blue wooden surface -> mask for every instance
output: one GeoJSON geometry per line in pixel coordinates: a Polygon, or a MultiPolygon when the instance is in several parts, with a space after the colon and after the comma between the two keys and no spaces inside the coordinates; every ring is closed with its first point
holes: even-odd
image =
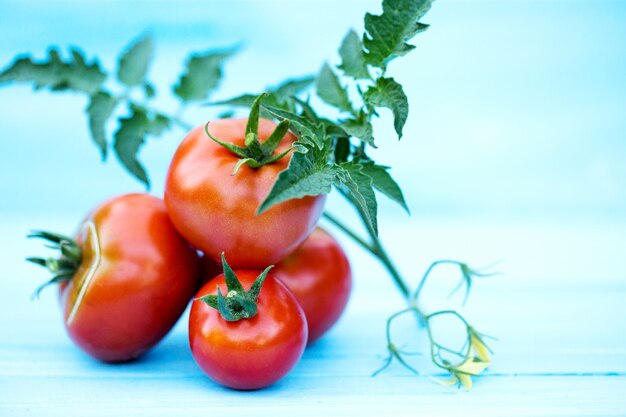
{"type": "MultiPolygon", "coordinates": [[[[255,415],[306,415],[359,413],[363,415],[413,415],[420,412],[429,415],[624,415],[626,411],[626,327],[623,320],[626,310],[626,288],[621,264],[626,243],[626,224],[558,225],[543,223],[507,225],[433,219],[412,222],[409,229],[403,224],[386,224],[388,242],[397,242],[408,233],[418,236],[410,250],[423,254],[425,260],[464,254],[480,263],[492,255],[507,260],[499,266],[507,275],[478,282],[464,313],[481,330],[498,337],[493,366],[477,381],[471,393],[439,386],[428,377],[437,373],[424,357],[414,357],[416,366],[424,373],[416,377],[397,365],[375,378],[369,376],[381,363],[384,352],[384,318],[402,306],[384,272],[355,247],[345,242],[355,268],[356,286],[349,308],[340,323],[324,338],[307,350],[295,370],[275,386],[262,391],[242,393],[222,388],[206,378],[194,364],[187,345],[185,316],[164,342],[138,362],[114,366],[97,363],[73,347],[63,331],[54,291],[46,291],[39,302],[28,301],[35,283],[43,275],[30,265],[18,264],[14,261],[37,249],[38,244],[19,239],[33,219],[16,217],[2,221],[3,236],[14,242],[1,252],[1,264],[11,266],[4,276],[1,324],[4,333],[0,343],[0,416],[139,415],[204,415],[221,411],[247,410],[255,415]],[[479,244],[468,243],[479,233],[482,237],[479,244]],[[598,262],[593,271],[579,267],[598,262]],[[380,294],[390,296],[380,301],[374,299],[380,294]],[[553,274],[556,267],[562,274],[553,274]]],[[[458,300],[444,300],[443,287],[453,282],[453,270],[437,274],[442,286],[434,285],[426,294],[430,310],[444,304],[458,305],[458,300]]],[[[399,245],[390,244],[398,249],[402,267],[408,273],[421,271],[426,264],[403,257],[399,245]]],[[[70,219],[48,218],[48,223],[61,229],[72,227],[70,219]]],[[[412,322],[398,323],[398,334],[413,332],[412,322]]],[[[411,349],[423,347],[424,333],[419,331],[411,349]]]]}
{"type": "MultiPolygon", "coordinates": [[[[110,367],[92,360],[73,347],[64,332],[54,292],[46,291],[39,302],[29,301],[33,289],[45,276],[21,259],[40,252],[40,244],[23,239],[27,229],[40,228],[70,232],[87,210],[110,195],[143,190],[112,159],[99,165],[97,150],[89,143],[84,115],[85,99],[71,95],[33,94],[27,86],[0,89],[0,264],[3,270],[0,309],[0,416],[205,415],[243,410],[255,415],[416,415],[626,415],[626,273],[623,266],[626,259],[626,67],[626,3],[613,1],[438,1],[426,20],[433,26],[416,41],[418,49],[390,66],[390,73],[404,83],[412,111],[401,143],[386,137],[390,121],[384,113],[376,158],[392,167],[414,215],[410,218],[381,198],[381,236],[404,274],[416,281],[431,260],[454,257],[481,267],[499,259],[504,276],[477,282],[464,313],[480,330],[498,337],[493,365],[469,393],[439,386],[429,378],[437,372],[425,357],[413,357],[422,374],[416,377],[395,365],[374,379],[368,376],[381,365],[385,353],[384,320],[403,305],[383,269],[343,238],[355,270],[355,290],[344,318],[326,337],[310,348],[294,371],[272,388],[248,394],[227,390],[211,382],[195,367],[186,342],[185,317],[160,345],[138,362],[110,367]]],[[[187,51],[245,43],[241,53],[228,64],[225,81],[215,99],[261,89],[286,77],[314,73],[324,59],[334,59],[337,46],[349,26],[360,30],[364,10],[377,11],[379,0],[313,1],[68,1],[0,0],[0,67],[19,52],[32,51],[41,57],[48,44],[81,45],[90,55],[97,54],[105,66],[114,69],[116,52],[131,38],[148,29],[156,36],[157,52],[149,78],[162,88],[157,100],[160,109],[177,108],[166,87],[176,79],[187,51]]],[[[140,154],[152,176],[155,194],[160,195],[168,162],[184,131],[175,130],[152,142],[140,154]]],[[[427,291],[426,306],[429,310],[460,302],[444,297],[457,278],[453,270],[441,270],[427,291]]],[[[184,118],[198,124],[215,115],[218,109],[191,109],[184,118]]],[[[330,209],[344,219],[352,215],[346,207],[331,197],[330,209]]],[[[415,350],[425,347],[423,331],[408,341],[415,350]]],[[[397,323],[398,334],[415,334],[412,322],[397,323]]]]}

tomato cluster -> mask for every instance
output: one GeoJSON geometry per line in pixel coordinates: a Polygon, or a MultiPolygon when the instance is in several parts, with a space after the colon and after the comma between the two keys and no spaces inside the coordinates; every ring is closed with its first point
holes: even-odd
{"type": "Polygon", "coordinates": [[[28,258],[56,274],[50,282],[59,284],[61,305],[65,325],[72,340],[89,355],[107,362],[120,362],[134,359],[158,343],[173,326],[193,298],[189,319],[189,339],[192,355],[202,370],[216,382],[237,389],[258,389],[276,382],[295,366],[307,345],[321,337],[339,318],[346,306],[351,288],[350,265],[341,247],[327,232],[316,226],[323,209],[325,196],[306,197],[284,201],[258,215],[257,210],[279,175],[289,164],[293,144],[297,139],[283,122],[278,124],[251,114],[250,119],[222,119],[191,130],[174,155],[167,175],[164,200],[145,194],[123,195],[103,203],[89,214],[72,237],[37,231],[31,236],[46,239],[61,252],[58,258],[28,258]]]}

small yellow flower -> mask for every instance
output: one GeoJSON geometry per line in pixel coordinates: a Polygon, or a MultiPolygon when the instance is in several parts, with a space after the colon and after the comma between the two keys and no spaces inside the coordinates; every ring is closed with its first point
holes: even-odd
{"type": "Polygon", "coordinates": [[[477,376],[489,366],[489,362],[483,362],[482,360],[478,359],[473,356],[468,356],[464,362],[459,365],[451,369],[454,371],[459,371],[457,373],[462,373],[477,376]]]}
{"type": "Polygon", "coordinates": [[[468,392],[472,387],[472,380],[470,375],[464,374],[457,374],[456,376],[460,382],[460,383],[468,392]]]}
{"type": "Polygon", "coordinates": [[[470,341],[470,345],[471,349],[477,358],[484,362],[489,363],[490,361],[489,356],[491,352],[484,342],[482,338],[479,333],[475,331],[472,327],[469,327],[470,341]]]}
{"type": "Polygon", "coordinates": [[[447,380],[442,380],[431,378],[441,385],[450,386],[458,383],[468,391],[472,388],[472,376],[477,376],[489,366],[489,362],[485,362],[474,356],[468,356],[461,364],[454,366],[450,366],[448,369],[451,375],[451,379],[447,380]]]}

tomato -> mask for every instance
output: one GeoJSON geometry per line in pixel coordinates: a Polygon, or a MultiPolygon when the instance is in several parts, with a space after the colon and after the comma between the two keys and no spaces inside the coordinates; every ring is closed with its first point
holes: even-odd
{"type": "Polygon", "coordinates": [[[319,338],[337,322],[346,307],[352,287],[352,280],[350,264],[344,252],[337,241],[328,233],[318,226],[299,248],[276,266],[272,271],[273,275],[280,279],[291,291],[295,296],[305,313],[308,324],[310,344],[319,338]]]}
{"type": "MultiPolygon", "coordinates": [[[[311,196],[284,201],[257,215],[257,209],[268,194],[279,173],[287,167],[291,157],[291,152],[276,161],[253,169],[246,164],[240,166],[237,173],[232,175],[241,158],[211,139],[204,130],[205,126],[200,126],[190,131],[177,150],[168,171],[165,188],[165,201],[169,215],[178,231],[195,247],[214,260],[219,260],[221,252],[225,252],[231,264],[239,268],[261,268],[278,262],[294,250],[313,230],[323,210],[325,195],[311,196]]],[[[209,123],[208,130],[212,136],[226,143],[243,146],[248,119],[221,119],[209,123]]],[[[261,118],[258,122],[258,141],[263,143],[277,126],[274,122],[261,118]]],[[[275,149],[276,154],[285,152],[297,138],[288,131],[275,149]]]]}
{"type": "Polygon", "coordinates": [[[79,227],[73,242],[80,248],[82,255],[71,275],[60,287],[60,298],[65,326],[70,337],[80,348],[93,357],[108,362],[120,362],[136,358],[159,342],[173,326],[186,308],[197,286],[198,262],[196,251],[179,235],[169,219],[162,200],[146,194],[130,194],[114,198],[104,203],[91,212],[79,227]]]}
{"type": "MultiPolygon", "coordinates": [[[[238,321],[227,321],[218,310],[210,306],[199,298],[217,294],[218,287],[223,294],[234,292],[227,288],[225,275],[221,274],[208,282],[196,295],[196,299],[192,304],[189,320],[189,340],[192,354],[199,367],[214,381],[231,388],[243,390],[259,389],[273,384],[289,372],[299,360],[305,348],[307,339],[307,326],[303,311],[290,291],[277,279],[271,275],[267,275],[258,297],[256,314],[249,318],[243,318],[238,321]]],[[[250,291],[259,273],[259,270],[234,270],[235,274],[246,291],[250,291]]]]}

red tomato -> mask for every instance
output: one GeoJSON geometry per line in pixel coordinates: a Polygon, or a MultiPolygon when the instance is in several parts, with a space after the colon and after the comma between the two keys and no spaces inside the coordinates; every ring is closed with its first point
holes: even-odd
{"type": "MultiPolygon", "coordinates": [[[[200,300],[195,300],[192,305],[189,320],[189,338],[192,355],[199,366],[211,379],[228,387],[243,390],[259,389],[273,384],[287,374],[299,360],[305,348],[307,339],[307,326],[303,311],[290,291],[278,280],[268,274],[261,289],[257,303],[258,311],[256,315],[234,322],[224,320],[218,311],[200,300]]],[[[211,294],[216,295],[218,286],[226,295],[225,276],[221,274],[207,283],[195,297],[199,298],[211,294]]],[[[252,270],[234,270],[245,291],[249,290],[260,271],[252,270]]]]}
{"type": "Polygon", "coordinates": [[[350,264],[344,252],[336,240],[322,228],[317,227],[314,231],[298,249],[281,262],[272,270],[272,274],[281,280],[292,291],[305,313],[309,330],[309,344],[313,343],[338,321],[347,304],[351,290],[352,284],[350,264]]]}
{"type": "Polygon", "coordinates": [[[74,240],[82,250],[82,261],[69,281],[60,286],[60,298],[66,327],[70,337],[77,345],[91,356],[107,362],[127,361],[136,358],[159,342],[174,325],[185,309],[197,286],[198,260],[195,250],[181,238],[169,219],[162,200],[146,194],[130,194],[114,198],[102,204],[89,214],[79,228],[74,240]]]}
{"type": "MultiPolygon", "coordinates": [[[[262,268],[278,262],[294,250],[313,230],[323,210],[325,195],[290,200],[277,204],[261,214],[255,214],[261,203],[268,194],[279,173],[286,168],[291,158],[291,153],[273,163],[254,169],[245,164],[232,176],[234,169],[240,158],[208,137],[202,125],[190,132],[176,151],[168,172],[165,187],[165,201],[169,215],[177,229],[189,242],[206,255],[219,262],[221,253],[225,252],[231,266],[239,268],[262,268]]],[[[208,128],[211,134],[222,141],[243,147],[247,119],[220,119],[210,123],[208,128]]],[[[267,119],[259,119],[258,138],[262,143],[270,136],[277,124],[267,119]]],[[[284,151],[297,139],[288,131],[275,151],[275,155],[284,151]]]]}

